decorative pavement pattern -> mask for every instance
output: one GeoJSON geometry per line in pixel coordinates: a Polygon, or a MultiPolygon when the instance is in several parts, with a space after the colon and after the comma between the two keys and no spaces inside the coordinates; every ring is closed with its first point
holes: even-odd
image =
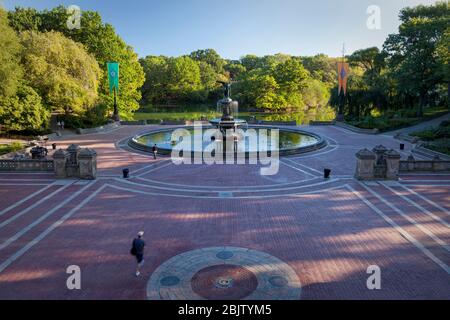
{"type": "MultiPolygon", "coordinates": [[[[403,175],[399,182],[373,182],[361,183],[353,179],[356,163],[355,154],[359,149],[380,144],[399,150],[399,141],[384,135],[373,136],[353,133],[338,127],[309,127],[304,129],[320,134],[328,140],[328,146],[316,152],[282,159],[279,173],[274,176],[260,176],[259,166],[218,165],[214,166],[187,165],[175,166],[167,157],[153,160],[152,156],[130,151],[126,146],[126,138],[158,127],[124,126],[112,132],[67,138],[56,142],[61,149],[73,143],[98,150],[99,178],[95,181],[55,180],[51,174],[18,174],[0,173],[0,299],[301,299],[450,299],[450,174],[403,175]],[[144,230],[146,243],[145,262],[141,277],[134,277],[135,261],[128,251],[138,230],[144,230]],[[378,264],[382,272],[382,290],[367,290],[367,267],[378,264]],[[66,285],[68,275],[65,270],[73,264],[81,268],[81,290],[69,290],[66,285]],[[323,179],[323,168],[332,169],[332,179],[323,179]],[[126,180],[120,176],[123,168],[130,169],[131,178],[126,180]]],[[[401,153],[405,159],[413,147],[406,143],[406,150],[401,153]]]]}
{"type": "Polygon", "coordinates": [[[237,300],[241,299],[256,300],[294,300],[300,298],[301,284],[294,270],[284,262],[268,254],[242,248],[216,247],[195,250],[181,254],[162,264],[153,274],[147,286],[147,295],[149,300],[181,300],[185,299],[196,300],[206,299],[217,300],[237,300]]]}

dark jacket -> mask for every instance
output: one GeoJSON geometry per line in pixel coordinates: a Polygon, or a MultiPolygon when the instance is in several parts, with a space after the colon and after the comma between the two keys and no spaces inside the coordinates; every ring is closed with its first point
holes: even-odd
{"type": "Polygon", "coordinates": [[[144,253],[145,241],[139,238],[135,238],[137,239],[134,239],[133,244],[132,243],[134,250],[135,248],[136,255],[142,255],[144,253]]]}

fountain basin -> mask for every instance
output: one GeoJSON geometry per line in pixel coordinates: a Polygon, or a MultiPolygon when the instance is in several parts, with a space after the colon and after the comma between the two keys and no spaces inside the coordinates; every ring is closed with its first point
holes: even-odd
{"type": "MultiPolygon", "coordinates": [[[[152,153],[152,147],[156,144],[158,148],[158,153],[164,155],[170,155],[176,142],[172,140],[172,133],[177,129],[182,129],[187,130],[192,140],[190,150],[185,150],[185,152],[191,152],[192,155],[202,153],[205,147],[213,143],[221,144],[221,140],[217,141],[203,138],[203,133],[207,130],[216,128],[213,126],[203,127],[202,134],[202,141],[201,146],[192,142],[195,137],[195,131],[194,127],[182,127],[157,130],[141,134],[129,139],[128,144],[131,148],[148,153],[152,153]]],[[[290,128],[282,128],[270,126],[248,126],[248,129],[254,129],[258,134],[264,134],[263,129],[268,130],[268,136],[270,136],[270,130],[279,130],[279,152],[280,156],[286,156],[290,155],[301,154],[318,150],[326,146],[327,142],[320,136],[303,130],[290,128]]],[[[258,145],[251,146],[247,143],[241,143],[238,148],[240,152],[245,152],[247,158],[252,154],[259,155],[260,152],[267,152],[271,153],[276,148],[271,148],[270,143],[265,146],[260,146],[258,140],[258,145]]],[[[217,150],[221,150],[219,144],[217,150]]]]}

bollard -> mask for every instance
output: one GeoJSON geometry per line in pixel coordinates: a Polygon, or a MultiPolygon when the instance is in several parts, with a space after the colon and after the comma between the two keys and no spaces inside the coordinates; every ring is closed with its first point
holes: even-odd
{"type": "Polygon", "coordinates": [[[331,174],[331,170],[329,169],[324,169],[324,177],[325,179],[329,179],[331,174]]]}
{"type": "Polygon", "coordinates": [[[124,179],[128,179],[129,177],[129,169],[123,169],[123,177],[124,179]]]}
{"type": "Polygon", "coordinates": [[[400,150],[403,150],[401,151],[405,150],[405,144],[400,144],[400,150]]]}

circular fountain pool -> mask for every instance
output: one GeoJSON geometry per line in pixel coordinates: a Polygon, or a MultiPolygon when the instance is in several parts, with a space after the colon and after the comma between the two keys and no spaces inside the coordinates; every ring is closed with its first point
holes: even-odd
{"type": "MultiPolygon", "coordinates": [[[[239,130],[226,139],[225,144],[230,144],[235,152],[255,153],[264,152],[272,152],[275,150],[279,150],[280,155],[286,155],[299,154],[320,149],[326,146],[326,141],[318,135],[301,130],[295,129],[286,129],[277,127],[257,126],[248,126],[247,130],[239,130]],[[272,138],[275,134],[274,130],[278,130],[278,148],[272,146],[272,138]]],[[[224,137],[219,130],[213,127],[204,127],[200,129],[192,127],[177,128],[158,130],[136,136],[129,140],[129,146],[135,149],[146,152],[152,152],[152,147],[156,144],[158,148],[158,153],[169,155],[176,146],[184,142],[182,149],[186,152],[197,153],[213,148],[216,150],[222,150],[224,142],[224,137]]]]}

